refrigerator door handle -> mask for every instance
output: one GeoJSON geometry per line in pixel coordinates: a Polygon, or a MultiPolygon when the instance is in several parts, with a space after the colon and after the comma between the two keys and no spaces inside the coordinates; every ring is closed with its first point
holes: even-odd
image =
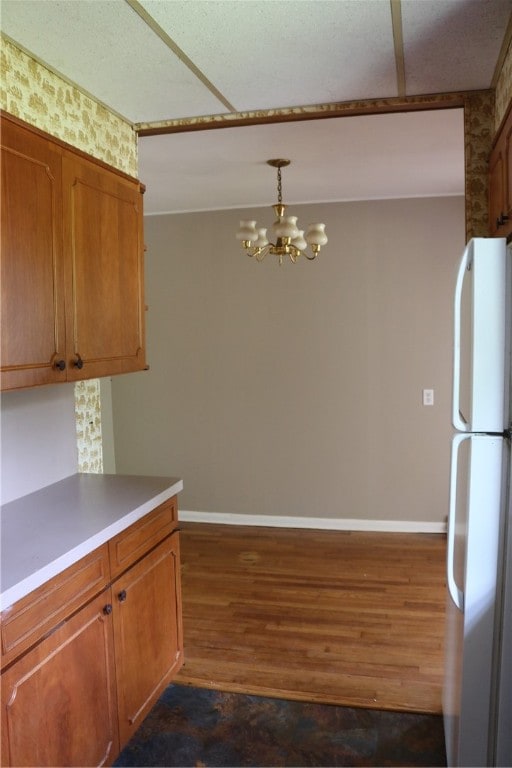
{"type": "Polygon", "coordinates": [[[455,605],[460,611],[464,611],[464,593],[458,586],[455,579],[454,571],[455,536],[456,514],[457,490],[458,462],[460,444],[466,440],[471,439],[472,435],[459,434],[453,437],[452,446],[450,472],[450,488],[447,539],[447,582],[449,593],[455,605]]]}
{"type": "Polygon", "coordinates": [[[454,334],[453,357],[453,385],[452,408],[452,421],[454,428],[461,432],[469,432],[470,426],[461,418],[460,405],[461,363],[461,331],[462,297],[463,285],[465,273],[470,265],[471,249],[471,243],[468,243],[465,250],[459,265],[455,289],[454,304],[454,334]]]}

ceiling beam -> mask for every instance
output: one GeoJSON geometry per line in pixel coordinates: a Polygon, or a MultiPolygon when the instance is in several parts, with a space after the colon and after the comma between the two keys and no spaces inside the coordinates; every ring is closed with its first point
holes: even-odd
{"type": "Polygon", "coordinates": [[[288,122],[386,113],[456,108],[464,107],[468,98],[479,93],[488,93],[489,91],[475,91],[410,97],[356,101],[297,107],[205,116],[193,118],[177,119],[155,123],[138,123],[133,126],[140,137],[186,132],[288,122]]]}

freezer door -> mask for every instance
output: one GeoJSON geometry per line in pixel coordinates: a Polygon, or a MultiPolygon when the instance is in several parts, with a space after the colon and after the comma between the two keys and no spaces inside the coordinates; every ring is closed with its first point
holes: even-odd
{"type": "Polygon", "coordinates": [[[453,438],[451,468],[447,555],[447,580],[448,588],[445,645],[445,676],[443,696],[443,708],[448,766],[489,766],[494,635],[501,517],[501,492],[504,439],[496,436],[478,435],[458,435],[453,438]]]}
{"type": "Polygon", "coordinates": [[[495,696],[494,701],[495,709],[492,716],[492,720],[495,727],[495,748],[493,766],[512,766],[512,491],[511,487],[512,471],[512,453],[509,441],[505,441],[506,452],[505,459],[505,473],[507,481],[503,489],[503,507],[505,511],[502,541],[502,549],[498,571],[501,575],[501,591],[497,624],[498,630],[495,640],[496,661],[494,670],[495,676],[495,696]]]}
{"type": "Polygon", "coordinates": [[[508,414],[505,414],[506,310],[507,292],[506,288],[507,260],[511,258],[504,238],[477,238],[470,241],[460,262],[455,289],[454,316],[453,403],[452,419],[454,427],[460,432],[502,432],[508,424],[508,414]]]}

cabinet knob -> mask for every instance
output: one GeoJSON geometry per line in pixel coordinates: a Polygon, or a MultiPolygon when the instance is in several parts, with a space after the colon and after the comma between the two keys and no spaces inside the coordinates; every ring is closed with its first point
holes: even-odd
{"type": "Polygon", "coordinates": [[[65,370],[66,366],[65,360],[61,359],[62,360],[55,361],[54,366],[57,369],[61,371],[65,370]]]}
{"type": "Polygon", "coordinates": [[[80,356],[81,355],[77,355],[76,358],[76,359],[73,364],[75,368],[82,369],[83,367],[83,361],[80,356]]]}
{"type": "Polygon", "coordinates": [[[507,223],[509,219],[508,215],[501,213],[499,217],[497,218],[496,223],[497,228],[507,223]]]}
{"type": "Polygon", "coordinates": [[[118,598],[119,602],[123,602],[126,600],[127,596],[126,590],[123,589],[122,591],[118,593],[118,598]]]}
{"type": "Polygon", "coordinates": [[[106,604],[103,609],[103,613],[106,615],[110,615],[111,614],[113,609],[111,604],[106,604]]]}

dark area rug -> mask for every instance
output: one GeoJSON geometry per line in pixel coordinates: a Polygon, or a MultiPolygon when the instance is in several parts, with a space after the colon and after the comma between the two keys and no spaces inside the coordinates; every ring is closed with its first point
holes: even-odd
{"type": "Polygon", "coordinates": [[[173,684],[168,687],[117,760],[114,766],[194,766],[199,768],[223,766],[446,766],[442,718],[438,716],[378,711],[283,700],[203,689],[173,684]]]}

